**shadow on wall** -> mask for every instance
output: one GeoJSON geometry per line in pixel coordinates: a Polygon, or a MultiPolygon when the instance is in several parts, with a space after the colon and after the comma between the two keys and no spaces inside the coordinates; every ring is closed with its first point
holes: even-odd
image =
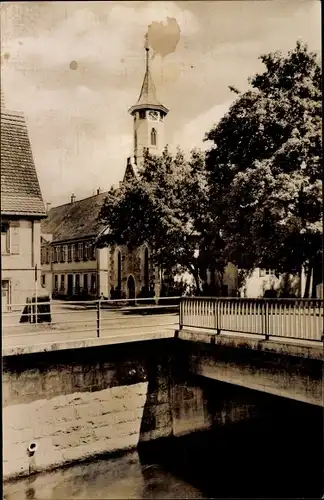
{"type": "Polygon", "coordinates": [[[159,358],[159,363],[150,362],[147,366],[148,388],[141,426],[138,450],[142,466],[158,463],[174,475],[183,479],[202,492],[206,498],[315,497],[322,497],[322,478],[323,462],[322,445],[323,439],[322,408],[226,383],[209,380],[201,376],[191,376],[189,365],[191,349],[186,343],[175,340],[171,355],[166,353],[159,358]]]}

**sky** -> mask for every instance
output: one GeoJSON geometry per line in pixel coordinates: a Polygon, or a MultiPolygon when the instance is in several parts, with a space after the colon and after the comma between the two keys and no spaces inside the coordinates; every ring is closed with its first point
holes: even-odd
{"type": "Polygon", "coordinates": [[[262,54],[277,51],[286,52],[294,47],[298,39],[308,43],[310,49],[320,54],[321,44],[320,0],[189,1],[158,1],[153,2],[141,1],[1,2],[1,84],[6,108],[25,113],[36,167],[45,203],[50,202],[53,206],[69,202],[73,192],[78,200],[91,195],[99,188],[105,191],[122,180],[127,160],[133,153],[133,119],[128,113],[128,108],[137,102],[143,79],[145,64],[144,38],[147,31],[151,48],[151,69],[159,101],[170,110],[165,122],[166,141],[172,151],[179,145],[186,153],[195,147],[205,149],[210,145],[203,141],[204,136],[227,111],[235,96],[227,86],[232,85],[243,91],[248,88],[248,77],[262,70],[262,64],[258,58],[262,54]]]}

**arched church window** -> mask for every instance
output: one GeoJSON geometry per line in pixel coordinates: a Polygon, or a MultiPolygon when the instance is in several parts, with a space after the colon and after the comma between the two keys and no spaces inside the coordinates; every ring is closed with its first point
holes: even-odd
{"type": "Polygon", "coordinates": [[[121,289],[121,253],[122,252],[118,251],[117,258],[117,285],[118,289],[121,289]]]}
{"type": "Polygon", "coordinates": [[[134,135],[134,148],[136,151],[137,147],[137,133],[135,130],[134,135]]]}
{"type": "Polygon", "coordinates": [[[148,250],[149,249],[145,248],[144,255],[144,285],[148,290],[149,284],[149,261],[148,250]]]}
{"type": "Polygon", "coordinates": [[[152,145],[156,146],[157,142],[157,133],[155,129],[156,128],[152,128],[151,133],[151,145],[152,145]]]}

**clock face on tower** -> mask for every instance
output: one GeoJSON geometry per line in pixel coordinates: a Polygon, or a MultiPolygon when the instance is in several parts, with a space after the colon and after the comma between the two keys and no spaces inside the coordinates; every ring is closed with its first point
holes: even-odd
{"type": "Polygon", "coordinates": [[[154,120],[154,121],[158,120],[159,116],[159,113],[157,111],[151,110],[151,112],[150,110],[148,114],[150,119],[150,120],[154,120]]]}

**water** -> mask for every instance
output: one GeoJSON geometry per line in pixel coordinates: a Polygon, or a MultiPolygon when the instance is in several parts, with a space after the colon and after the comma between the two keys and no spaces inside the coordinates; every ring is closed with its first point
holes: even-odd
{"type": "Polygon", "coordinates": [[[135,451],[121,456],[110,458],[106,460],[95,460],[85,464],[74,466],[49,473],[35,476],[6,485],[4,489],[4,500],[47,500],[88,499],[155,499],[188,498],[199,499],[204,498],[198,489],[164,469],[158,464],[141,464],[139,454],[135,451]]]}
{"type": "Polygon", "coordinates": [[[218,382],[203,381],[199,379],[199,385],[204,384],[204,396],[212,424],[209,430],[141,445],[138,450],[126,454],[107,457],[44,474],[37,475],[4,485],[4,500],[124,499],[213,498],[321,498],[323,494],[323,408],[317,407],[218,382]],[[248,413],[249,418],[234,418],[248,413]]]}

